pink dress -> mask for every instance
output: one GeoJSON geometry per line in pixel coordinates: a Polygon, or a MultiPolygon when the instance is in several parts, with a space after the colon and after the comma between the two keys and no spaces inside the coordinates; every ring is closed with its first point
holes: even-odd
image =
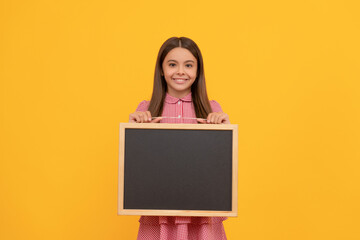
{"type": "MultiPolygon", "coordinates": [[[[228,218],[224,217],[184,217],[152,216],[142,216],[139,221],[140,225],[137,239],[140,240],[193,240],[222,240],[226,239],[223,223],[222,222],[228,218]]],[[[193,107],[191,93],[180,99],[167,94],[164,103],[163,112],[162,117],[177,117],[175,118],[164,118],[159,122],[164,123],[197,123],[196,119],[182,119],[185,118],[196,118],[195,112],[193,107]]],[[[149,106],[150,101],[142,101],[137,108],[136,111],[147,111],[149,106]]],[[[210,102],[213,112],[222,112],[220,105],[214,100],[210,102]]]]}

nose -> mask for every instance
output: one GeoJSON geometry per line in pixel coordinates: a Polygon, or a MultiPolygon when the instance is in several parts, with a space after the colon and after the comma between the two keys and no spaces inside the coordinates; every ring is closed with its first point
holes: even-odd
{"type": "Polygon", "coordinates": [[[177,74],[178,73],[180,75],[184,75],[185,74],[184,70],[182,66],[179,66],[177,74]]]}

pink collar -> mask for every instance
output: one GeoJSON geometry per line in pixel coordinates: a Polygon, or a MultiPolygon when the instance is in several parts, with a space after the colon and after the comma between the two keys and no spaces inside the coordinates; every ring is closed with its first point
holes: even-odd
{"type": "Polygon", "coordinates": [[[179,100],[187,102],[191,102],[192,100],[192,96],[191,91],[190,93],[182,98],[179,99],[179,98],[174,97],[167,93],[166,92],[165,102],[170,103],[177,103],[179,100]]]}

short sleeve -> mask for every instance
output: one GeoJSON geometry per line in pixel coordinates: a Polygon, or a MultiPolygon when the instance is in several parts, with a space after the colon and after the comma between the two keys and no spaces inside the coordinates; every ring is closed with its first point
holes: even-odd
{"type": "Polygon", "coordinates": [[[212,112],[223,112],[221,107],[219,103],[217,101],[213,100],[211,100],[210,103],[212,110],[212,112]]]}
{"type": "Polygon", "coordinates": [[[136,109],[136,111],[140,111],[142,112],[147,111],[150,103],[150,101],[145,101],[145,100],[141,102],[140,103],[136,109]]]}

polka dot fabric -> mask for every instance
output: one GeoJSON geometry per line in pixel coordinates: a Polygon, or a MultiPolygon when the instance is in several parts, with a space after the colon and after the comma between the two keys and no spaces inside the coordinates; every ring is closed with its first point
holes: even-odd
{"type": "Polygon", "coordinates": [[[199,240],[223,240],[227,239],[225,234],[224,227],[222,221],[227,219],[224,217],[167,217],[143,216],[139,220],[140,224],[138,236],[138,240],[199,240]]]}
{"type": "MultiPolygon", "coordinates": [[[[140,225],[137,240],[223,240],[227,239],[224,231],[223,221],[227,219],[226,217],[198,217],[150,216],[142,216],[139,221],[140,225]]],[[[163,116],[170,117],[177,117],[175,118],[163,118],[160,123],[197,123],[197,121],[193,119],[182,119],[185,118],[194,118],[196,117],[190,92],[190,94],[180,99],[167,94],[165,99],[162,117],[163,116]]],[[[137,111],[147,111],[149,106],[150,101],[142,101],[138,106],[137,111]]],[[[214,101],[209,101],[213,112],[223,112],[218,102],[214,101]]]]}

